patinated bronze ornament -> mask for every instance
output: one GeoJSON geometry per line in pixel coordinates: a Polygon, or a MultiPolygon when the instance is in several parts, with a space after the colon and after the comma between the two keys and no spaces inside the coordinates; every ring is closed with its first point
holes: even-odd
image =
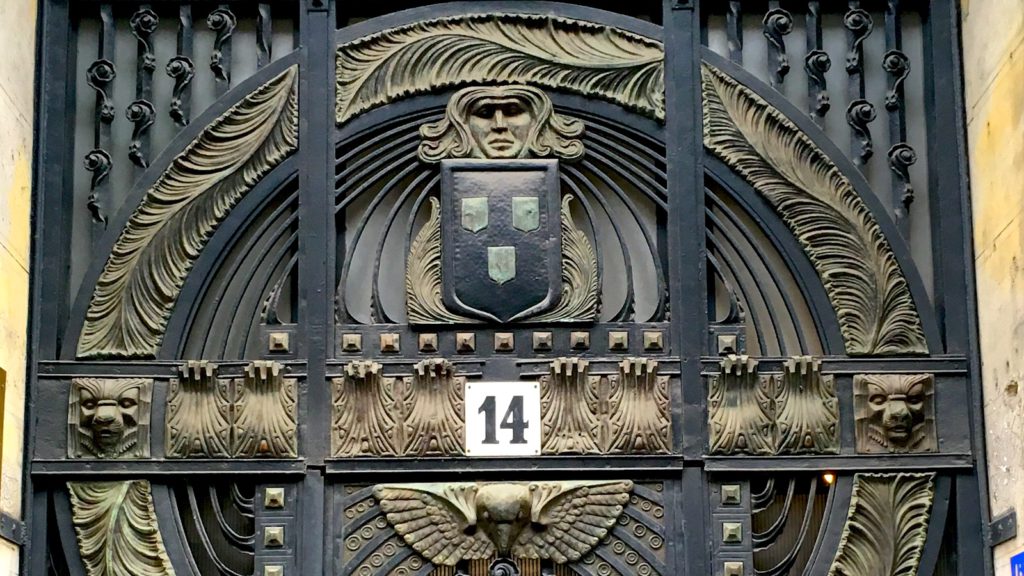
{"type": "Polygon", "coordinates": [[[837,552],[827,576],[911,575],[917,573],[927,537],[929,519],[935,494],[935,473],[870,474],[859,473],[855,475],[848,515],[837,552]]]}
{"type": "Polygon", "coordinates": [[[838,425],[839,411],[833,376],[820,374],[820,360],[807,356],[791,357],[784,362],[782,374],[758,374],[759,361],[746,355],[729,355],[720,362],[720,373],[710,378],[708,395],[709,443],[710,453],[724,455],[747,454],[758,455],[839,453],[838,425]]]}
{"type": "Polygon", "coordinates": [[[934,376],[930,374],[905,375],[901,374],[872,374],[854,376],[854,405],[856,413],[856,444],[858,453],[887,453],[932,452],[937,451],[937,444],[934,417],[934,376]]]}
{"type": "Polygon", "coordinates": [[[630,480],[615,481],[578,481],[519,483],[386,484],[376,486],[373,492],[389,522],[408,545],[436,565],[453,566],[464,560],[517,557],[547,559],[559,564],[578,561],[596,547],[615,524],[629,502],[633,484],[630,480]]]}
{"type": "Polygon", "coordinates": [[[448,158],[515,159],[556,157],[571,161],[584,155],[584,147],[579,138],[585,129],[581,120],[556,113],[548,96],[539,89],[524,85],[506,85],[502,86],[476,86],[460,90],[452,96],[446,108],[445,117],[436,122],[423,125],[420,129],[422,140],[418,152],[420,159],[426,162],[437,162],[448,158]]]}
{"type": "Polygon", "coordinates": [[[74,378],[71,384],[68,418],[68,457],[121,458],[149,458],[151,401],[153,380],[141,378],[74,378]]]}
{"type": "Polygon", "coordinates": [[[406,276],[407,310],[410,323],[444,323],[595,320],[599,305],[596,255],[588,237],[577,227],[570,210],[571,194],[560,198],[559,162],[543,157],[574,161],[584,154],[582,121],[555,112],[549,97],[537,88],[521,85],[467,87],[452,95],[443,119],[421,127],[420,159],[428,163],[441,162],[442,188],[440,202],[431,197],[430,217],[411,244],[406,276]],[[470,270],[487,270],[487,275],[476,275],[470,270]]]}
{"type": "Polygon", "coordinates": [[[67,482],[72,512],[72,520],[83,565],[88,576],[173,576],[175,572],[166,552],[157,522],[151,485],[147,480],[67,482]]]}

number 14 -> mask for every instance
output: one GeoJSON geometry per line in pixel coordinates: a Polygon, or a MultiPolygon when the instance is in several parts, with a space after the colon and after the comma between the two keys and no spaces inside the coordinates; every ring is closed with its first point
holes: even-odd
{"type": "MultiPolygon", "coordinates": [[[[525,433],[530,424],[524,419],[524,396],[513,396],[506,412],[501,421],[500,428],[504,430],[512,430],[513,437],[510,444],[526,444],[525,433]]],[[[494,396],[487,396],[477,412],[485,415],[485,433],[484,444],[498,444],[497,433],[497,411],[496,400],[494,396]]]]}

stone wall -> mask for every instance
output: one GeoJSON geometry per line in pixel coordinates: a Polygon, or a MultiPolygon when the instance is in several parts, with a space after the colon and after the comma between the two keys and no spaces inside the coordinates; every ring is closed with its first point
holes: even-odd
{"type": "MultiPolygon", "coordinates": [[[[2,473],[0,477],[0,510],[16,517],[21,517],[23,427],[28,313],[30,234],[30,191],[33,125],[35,38],[37,10],[35,0],[0,1],[0,92],[0,180],[0,368],[6,372],[6,392],[3,419],[2,473]]],[[[18,548],[0,539],[0,576],[15,576],[18,572],[18,548]]]]}
{"type": "MultiPolygon", "coordinates": [[[[961,3],[965,79],[980,328],[991,511],[994,516],[1014,507],[1020,518],[1024,518],[1024,391],[1021,385],[1024,380],[1024,4],[1019,0],[965,0],[961,3]]],[[[1018,538],[995,549],[996,576],[1010,576],[1009,558],[1024,550],[1024,529],[1020,529],[1018,538]]]]}

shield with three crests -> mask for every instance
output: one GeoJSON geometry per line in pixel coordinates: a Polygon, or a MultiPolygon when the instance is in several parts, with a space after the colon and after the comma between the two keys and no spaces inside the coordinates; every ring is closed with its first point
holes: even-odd
{"type": "Polygon", "coordinates": [[[442,240],[442,274],[443,300],[448,310],[476,319],[502,323],[524,319],[548,310],[557,305],[561,292],[561,234],[560,229],[558,160],[445,160],[441,162],[442,240]]]}

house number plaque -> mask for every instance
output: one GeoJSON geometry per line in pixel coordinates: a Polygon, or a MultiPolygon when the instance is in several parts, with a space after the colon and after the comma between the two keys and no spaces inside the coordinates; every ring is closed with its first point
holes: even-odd
{"type": "Polygon", "coordinates": [[[535,382],[472,382],[465,385],[466,455],[477,457],[514,456],[532,456],[541,454],[541,413],[539,384],[535,382]]]}

